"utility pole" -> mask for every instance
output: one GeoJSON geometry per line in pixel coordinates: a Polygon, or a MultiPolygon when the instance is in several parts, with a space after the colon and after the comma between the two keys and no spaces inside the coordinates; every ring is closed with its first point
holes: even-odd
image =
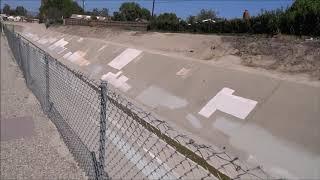
{"type": "Polygon", "coordinates": [[[82,7],[85,14],[85,0],[82,0],[82,7]]]}
{"type": "Polygon", "coordinates": [[[155,0],[153,0],[152,15],[152,18],[154,16],[154,12],[155,0]]]}

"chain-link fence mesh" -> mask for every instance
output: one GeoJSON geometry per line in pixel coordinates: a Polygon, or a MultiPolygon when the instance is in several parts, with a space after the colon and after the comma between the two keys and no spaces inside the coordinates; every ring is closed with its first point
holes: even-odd
{"type": "Polygon", "coordinates": [[[86,173],[89,178],[100,179],[227,179],[266,179],[271,178],[259,167],[250,167],[235,157],[228,155],[225,151],[208,145],[198,144],[192,139],[169,126],[166,122],[161,120],[154,115],[140,108],[132,101],[104,82],[99,83],[89,79],[84,75],[69,68],[43,51],[31,42],[13,32],[7,24],[4,29],[8,42],[16,61],[23,73],[27,84],[39,101],[44,111],[56,126],[73,156],[86,173]]]}

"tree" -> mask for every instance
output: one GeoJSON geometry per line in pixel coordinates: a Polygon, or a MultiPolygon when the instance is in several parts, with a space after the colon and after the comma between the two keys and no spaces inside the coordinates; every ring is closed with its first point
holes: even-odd
{"type": "Polygon", "coordinates": [[[93,9],[91,14],[94,16],[99,16],[100,12],[99,12],[98,8],[95,8],[93,9]]]}
{"type": "Polygon", "coordinates": [[[121,5],[119,9],[119,12],[114,12],[114,18],[115,20],[126,21],[134,21],[138,18],[149,20],[151,16],[151,14],[149,10],[145,8],[141,8],[139,4],[134,2],[126,2],[121,5]]]}
{"type": "Polygon", "coordinates": [[[115,12],[114,11],[112,20],[117,21],[126,21],[125,17],[123,16],[124,15],[119,12],[115,12]]]}
{"type": "Polygon", "coordinates": [[[192,24],[196,23],[196,16],[188,16],[190,17],[186,17],[188,18],[186,19],[188,24],[192,24]]]}
{"type": "Polygon", "coordinates": [[[22,16],[26,16],[27,14],[27,10],[22,6],[17,6],[15,11],[16,13],[16,15],[22,16]]]}
{"type": "Polygon", "coordinates": [[[100,12],[100,16],[104,16],[105,17],[109,16],[109,10],[106,8],[102,8],[102,10],[100,12]]]}
{"type": "Polygon", "coordinates": [[[5,4],[3,8],[3,13],[8,15],[11,14],[11,7],[7,4],[5,4]]]}
{"type": "Polygon", "coordinates": [[[139,17],[146,20],[150,20],[151,16],[151,14],[149,10],[145,8],[142,8],[141,11],[141,17],[139,17]]]}
{"type": "Polygon", "coordinates": [[[40,19],[41,21],[49,19],[49,20],[56,21],[58,20],[61,21],[62,17],[67,18],[71,16],[73,14],[71,13],[76,13],[83,12],[83,10],[75,1],[71,0],[46,0],[48,1],[43,1],[43,2],[39,10],[40,12],[40,19]]]}
{"type": "Polygon", "coordinates": [[[161,30],[170,31],[177,31],[179,28],[179,19],[176,15],[175,13],[165,13],[161,14],[157,17],[156,17],[155,21],[153,21],[151,26],[161,30]]]}
{"type": "Polygon", "coordinates": [[[93,12],[87,12],[87,14],[95,16],[100,16],[107,17],[108,16],[109,10],[107,8],[103,8],[100,10],[97,8],[95,8],[91,11],[93,12]]]}
{"type": "Polygon", "coordinates": [[[84,12],[83,8],[75,1],[73,1],[72,9],[72,13],[75,14],[83,14],[84,12]]]}
{"type": "Polygon", "coordinates": [[[210,9],[211,10],[202,9],[196,17],[197,21],[201,22],[202,21],[208,19],[216,20],[217,18],[217,13],[214,11],[210,9]]]}

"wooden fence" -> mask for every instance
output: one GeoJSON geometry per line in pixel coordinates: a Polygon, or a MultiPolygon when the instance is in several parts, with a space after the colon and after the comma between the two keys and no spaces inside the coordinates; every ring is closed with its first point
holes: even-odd
{"type": "Polygon", "coordinates": [[[67,20],[66,18],[64,24],[67,25],[80,25],[84,26],[101,27],[116,27],[124,29],[137,30],[143,30],[143,31],[147,30],[149,23],[143,22],[138,22],[120,21],[105,21],[93,20],[75,19],[68,18],[67,20]]]}

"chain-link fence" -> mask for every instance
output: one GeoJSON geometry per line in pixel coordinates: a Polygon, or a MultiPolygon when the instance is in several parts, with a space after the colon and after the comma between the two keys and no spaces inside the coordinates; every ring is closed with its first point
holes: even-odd
{"type": "Polygon", "coordinates": [[[97,82],[89,79],[84,75],[71,69],[52,57],[32,43],[13,31],[7,25],[3,28],[16,61],[23,73],[27,84],[39,101],[44,111],[56,126],[66,144],[76,160],[90,179],[211,179],[266,179],[271,178],[259,167],[249,167],[238,159],[227,154],[224,149],[220,149],[210,146],[196,143],[194,140],[172,128],[165,122],[135,105],[132,101],[104,82],[97,82]]]}

